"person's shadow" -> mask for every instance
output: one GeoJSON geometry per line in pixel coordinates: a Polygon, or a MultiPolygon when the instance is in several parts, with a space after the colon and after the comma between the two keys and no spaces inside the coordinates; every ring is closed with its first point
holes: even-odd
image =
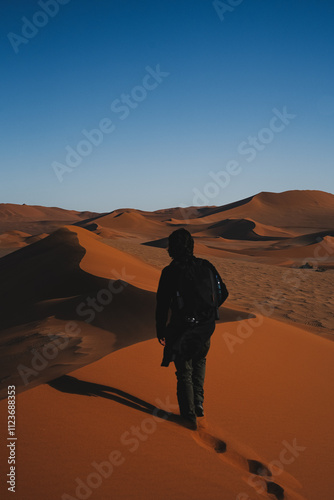
{"type": "Polygon", "coordinates": [[[151,404],[126,392],[116,388],[91,382],[84,381],[68,375],[64,375],[47,383],[48,385],[57,390],[62,392],[87,396],[101,397],[112,400],[124,405],[154,416],[163,420],[168,420],[183,426],[181,416],[166,411],[151,404]]]}

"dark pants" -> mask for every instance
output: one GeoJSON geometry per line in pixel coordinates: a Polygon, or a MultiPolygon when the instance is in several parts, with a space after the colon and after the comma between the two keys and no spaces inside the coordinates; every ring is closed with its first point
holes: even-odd
{"type": "Polygon", "coordinates": [[[196,421],[195,406],[200,403],[202,404],[204,399],[204,384],[206,364],[206,356],[210,347],[210,338],[203,345],[196,355],[191,358],[186,360],[178,355],[174,361],[176,369],[177,383],[177,396],[181,415],[187,419],[196,421]]]}

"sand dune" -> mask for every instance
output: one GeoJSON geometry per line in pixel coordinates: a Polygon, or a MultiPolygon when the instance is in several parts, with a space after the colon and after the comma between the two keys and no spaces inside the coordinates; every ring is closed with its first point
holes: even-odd
{"type": "Polygon", "coordinates": [[[160,234],[168,234],[168,230],[165,225],[157,221],[155,221],[145,217],[138,212],[133,210],[127,210],[117,213],[113,212],[78,224],[76,224],[86,228],[88,223],[90,227],[94,223],[101,227],[118,232],[121,232],[125,235],[135,235],[141,238],[158,236],[160,234]]]}
{"type": "MultiPolygon", "coordinates": [[[[62,209],[56,207],[52,208],[45,207],[39,206],[20,205],[10,204],[0,204],[0,215],[1,219],[9,219],[13,217],[17,218],[35,220],[40,220],[47,217],[51,218],[61,219],[63,215],[65,220],[68,219],[68,212],[62,209]]],[[[73,211],[73,216],[77,213],[73,211]]]]}
{"type": "MultiPolygon", "coordinates": [[[[0,260],[0,270],[2,278],[0,287],[1,311],[1,338],[3,348],[0,378],[3,382],[10,376],[9,369],[17,366],[19,358],[24,365],[30,366],[32,358],[30,347],[34,345],[44,346],[50,343],[49,335],[55,335],[59,341],[69,340],[70,357],[67,350],[62,351],[55,361],[50,360],[48,364],[51,371],[51,375],[45,371],[32,378],[33,383],[40,383],[60,372],[69,372],[76,363],[86,364],[112,350],[136,341],[138,328],[146,321],[147,312],[143,315],[144,311],[151,311],[150,319],[146,324],[144,338],[154,337],[154,315],[155,295],[151,290],[156,288],[158,276],[157,270],[144,263],[137,258],[99,242],[99,237],[81,228],[66,227],[57,231],[43,240],[10,254],[0,260]],[[91,340],[95,337],[100,347],[92,346],[83,353],[81,345],[87,337],[91,340]],[[102,342],[98,340],[99,334],[103,340],[107,336],[107,341],[102,342]]],[[[24,388],[17,371],[13,375],[18,386],[24,388]]]]}
{"type": "Polygon", "coordinates": [[[99,236],[84,229],[72,226],[65,226],[49,236],[27,247],[10,254],[0,260],[0,270],[2,277],[0,296],[2,303],[10,302],[15,299],[21,304],[29,304],[48,299],[72,297],[79,293],[85,292],[90,285],[89,280],[93,277],[98,277],[116,280],[121,280],[126,278],[127,282],[139,287],[145,278],[145,287],[151,282],[151,287],[155,286],[158,278],[158,271],[137,258],[101,243],[99,236]],[[18,289],[15,277],[21,281],[18,289]]]}
{"type": "Polygon", "coordinates": [[[190,207],[178,207],[156,210],[155,212],[151,212],[139,211],[144,216],[162,222],[167,222],[180,221],[183,223],[187,223],[191,220],[201,217],[208,210],[212,209],[214,207],[197,207],[194,206],[190,207]]]}
{"type": "MultiPolygon", "coordinates": [[[[230,291],[228,303],[222,309],[208,358],[206,385],[206,418],[200,421],[198,431],[191,432],[180,425],[176,401],[174,368],[161,369],[161,347],[155,338],[154,317],[155,295],[161,268],[169,262],[165,239],[178,220],[177,209],[158,211],[153,215],[124,210],[81,221],[88,229],[70,224],[0,259],[0,293],[1,397],[5,397],[8,384],[17,385],[19,411],[17,429],[20,446],[18,461],[18,498],[30,499],[43,498],[68,500],[85,496],[102,500],[114,497],[144,499],[149,498],[253,500],[260,498],[295,500],[331,498],[334,401],[328,397],[328,385],[334,376],[333,365],[334,344],[326,339],[272,318],[305,323],[316,332],[333,328],[331,270],[321,274],[306,269],[287,277],[284,270],[261,262],[289,262],[293,266],[307,255],[327,249],[326,264],[330,263],[334,252],[332,231],[317,224],[319,212],[330,214],[332,207],[325,204],[315,211],[315,231],[309,231],[309,226],[290,229],[254,218],[248,211],[266,203],[274,207],[273,198],[264,194],[220,211],[211,207],[199,208],[190,226],[195,238],[195,254],[208,256],[219,270],[230,291]],[[248,216],[230,217],[230,211],[244,208],[248,216]],[[105,463],[114,460],[113,468],[105,463]],[[164,409],[172,412],[168,419],[164,409]]],[[[6,401],[0,401],[0,428],[6,428],[6,401]]],[[[1,470],[6,469],[6,449],[0,451],[1,470]]],[[[17,232],[12,237],[27,242],[29,235],[17,232]]],[[[279,205],[272,213],[283,221],[279,205]]],[[[310,207],[317,197],[306,195],[310,207]]]]}
{"type": "Polygon", "coordinates": [[[291,237],[292,235],[281,229],[259,223],[250,219],[246,219],[225,219],[212,225],[209,225],[205,230],[192,234],[195,236],[222,237],[226,239],[257,241],[263,241],[291,237]]]}
{"type": "Polygon", "coordinates": [[[94,214],[91,212],[80,212],[73,210],[67,210],[56,207],[33,206],[22,204],[24,205],[6,204],[0,204],[0,219],[1,221],[5,220],[16,219],[35,221],[52,220],[62,220],[66,221],[71,219],[80,218],[86,218],[94,214]]]}
{"type": "Polygon", "coordinates": [[[8,249],[8,252],[5,252],[4,255],[19,248],[21,248],[32,243],[34,243],[48,236],[48,234],[46,233],[37,234],[33,236],[28,233],[21,231],[14,230],[8,231],[0,234],[0,249],[8,249]]]}
{"type": "Polygon", "coordinates": [[[330,231],[325,231],[307,234],[300,236],[292,238],[288,238],[283,241],[277,243],[272,245],[272,248],[282,249],[297,246],[302,246],[313,245],[322,241],[326,241],[330,242],[330,240],[334,235],[334,230],[330,231]]]}
{"type": "Polygon", "coordinates": [[[296,191],[298,190],[281,193],[268,193],[264,192],[236,203],[216,208],[206,213],[212,218],[214,215],[217,219],[236,218],[243,218],[247,213],[247,217],[262,224],[273,226],[302,234],[310,232],[315,228],[319,231],[333,229],[334,209],[334,195],[319,191],[296,191]]]}
{"type": "Polygon", "coordinates": [[[22,231],[14,230],[10,231],[8,231],[1,234],[0,237],[0,247],[4,248],[9,247],[14,247],[12,248],[25,246],[27,243],[26,244],[27,239],[31,237],[31,235],[22,231]]]}
{"type": "MultiPolygon", "coordinates": [[[[222,258],[235,258],[235,254],[224,249],[210,244],[210,240],[216,241],[212,238],[210,239],[204,236],[203,235],[204,244],[200,238],[193,235],[194,237],[194,253],[199,256],[209,257],[210,256],[214,256],[222,258]]],[[[162,238],[162,239],[146,242],[143,244],[155,248],[167,249],[168,245],[168,238],[162,238]]]]}
{"type": "Polygon", "coordinates": [[[65,224],[71,224],[94,215],[94,213],[86,211],[82,212],[71,210],[67,210],[56,207],[32,206],[28,205],[4,204],[0,204],[0,238],[2,233],[14,230],[18,230],[26,232],[32,235],[36,235],[40,233],[47,233],[52,232],[65,224]]]}
{"type": "MultiPolygon", "coordinates": [[[[164,221],[169,227],[170,225],[172,229],[174,226],[176,230],[178,226],[183,226],[185,225],[185,221],[186,220],[182,219],[171,218],[164,221]]],[[[187,227],[194,225],[194,226],[201,225],[205,227],[207,226],[207,223],[204,223],[203,225],[203,221],[199,218],[192,218],[191,221],[191,223],[187,222],[187,227]]]]}
{"type": "Polygon", "coordinates": [[[265,249],[250,249],[248,248],[246,252],[248,256],[256,257],[259,261],[292,266],[296,266],[306,264],[306,261],[315,267],[319,267],[330,268],[334,267],[334,237],[328,235],[324,236],[324,232],[322,237],[313,235],[305,235],[302,237],[286,240],[283,245],[276,244],[265,249]]]}
{"type": "Polygon", "coordinates": [[[121,279],[140,288],[155,290],[160,275],[159,271],[141,261],[137,258],[92,239],[92,235],[83,229],[79,228],[75,228],[67,226],[68,230],[76,233],[79,244],[86,251],[80,263],[81,269],[94,275],[112,279],[121,279]]]}
{"type": "MultiPolygon", "coordinates": [[[[190,211],[192,217],[188,221],[171,217],[164,222],[171,230],[184,226],[192,233],[193,237],[201,243],[201,252],[205,253],[206,246],[208,255],[212,255],[212,251],[222,257],[230,257],[226,252],[235,252],[235,258],[249,260],[250,257],[265,262],[270,262],[274,264],[297,265],[304,257],[313,255],[317,251],[317,247],[302,251],[297,247],[319,243],[321,238],[333,235],[334,213],[334,195],[317,191],[290,191],[285,193],[261,193],[253,197],[221,207],[204,207],[194,213],[190,211]],[[281,250],[285,248],[291,249],[291,260],[287,260],[285,253],[277,256],[273,250],[281,250]]],[[[158,238],[148,240],[144,244],[162,248],[166,247],[167,243],[166,236],[161,237],[158,233],[158,238]]],[[[329,258],[328,267],[332,265],[329,258]]]]}
{"type": "Polygon", "coordinates": [[[93,232],[102,238],[109,239],[114,239],[122,237],[124,237],[124,233],[109,229],[98,224],[93,222],[87,222],[89,223],[80,224],[80,228],[81,227],[92,232],[93,232]]]}
{"type": "Polygon", "coordinates": [[[41,233],[39,234],[35,234],[37,235],[30,236],[26,239],[26,243],[30,244],[41,240],[45,238],[50,235],[47,233],[41,233]]]}

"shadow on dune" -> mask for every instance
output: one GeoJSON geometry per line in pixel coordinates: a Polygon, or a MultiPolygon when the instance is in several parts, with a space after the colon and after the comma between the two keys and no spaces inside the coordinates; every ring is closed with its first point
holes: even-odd
{"type": "Polygon", "coordinates": [[[53,388],[61,392],[80,395],[106,398],[142,412],[153,415],[164,420],[168,420],[182,425],[182,421],[180,416],[166,411],[151,404],[139,398],[117,388],[91,382],[84,381],[68,375],[64,375],[49,382],[48,385],[53,388]]]}
{"type": "Polygon", "coordinates": [[[165,237],[160,239],[144,242],[140,244],[147,246],[151,246],[153,247],[167,249],[168,245],[168,237],[165,237]]]}

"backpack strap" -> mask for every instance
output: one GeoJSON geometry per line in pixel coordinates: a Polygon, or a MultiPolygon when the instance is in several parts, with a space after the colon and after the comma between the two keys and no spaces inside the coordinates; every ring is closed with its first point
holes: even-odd
{"type": "Polygon", "coordinates": [[[220,316],[219,315],[219,310],[217,293],[215,280],[212,269],[209,267],[210,278],[212,289],[214,303],[215,309],[215,319],[218,320],[219,320],[220,316]]]}

